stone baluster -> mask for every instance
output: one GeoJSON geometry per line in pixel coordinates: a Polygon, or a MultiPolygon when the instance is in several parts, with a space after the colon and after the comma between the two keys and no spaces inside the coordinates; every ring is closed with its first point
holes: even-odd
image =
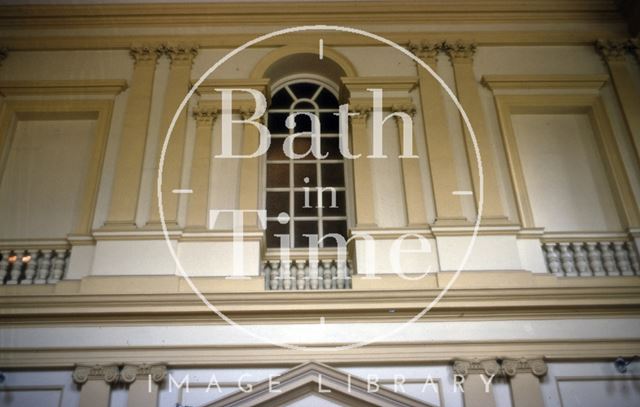
{"type": "Polygon", "coordinates": [[[346,288],[352,288],[352,277],[351,279],[352,273],[352,265],[350,261],[347,261],[346,264],[346,273],[347,271],[346,280],[346,288]]]}
{"type": "Polygon", "coordinates": [[[56,250],[55,255],[53,262],[53,268],[51,274],[49,278],[48,283],[56,283],[61,280],[63,275],[65,264],[66,250],[56,250]]]}
{"type": "Polygon", "coordinates": [[[337,263],[336,281],[336,287],[334,288],[340,289],[344,289],[346,281],[345,277],[346,273],[346,263],[343,261],[341,261],[337,263]]]}
{"type": "Polygon", "coordinates": [[[320,286],[319,281],[319,261],[317,260],[310,260],[309,265],[309,276],[308,274],[309,282],[309,287],[311,290],[315,290],[319,289],[320,286]]]}
{"type": "Polygon", "coordinates": [[[24,279],[19,284],[25,285],[29,285],[33,284],[33,281],[36,274],[37,260],[38,254],[37,250],[32,251],[34,252],[29,251],[27,252],[26,261],[26,266],[24,274],[24,279]]]}
{"type": "Polygon", "coordinates": [[[634,275],[633,271],[630,264],[628,253],[625,246],[625,242],[617,241],[619,242],[614,242],[614,253],[618,268],[622,276],[630,276],[634,275]]]}
{"type": "Polygon", "coordinates": [[[602,261],[602,254],[598,247],[598,243],[594,242],[587,242],[587,245],[589,264],[592,272],[594,276],[604,276],[605,272],[604,267],[602,261]]]}
{"type": "Polygon", "coordinates": [[[6,282],[9,285],[13,285],[18,284],[20,278],[22,274],[23,262],[23,252],[17,251],[19,252],[14,252],[13,259],[14,259],[12,265],[10,275],[10,280],[6,282]]]}
{"type": "Polygon", "coordinates": [[[282,289],[286,290],[290,290],[292,289],[291,266],[291,261],[283,261],[282,263],[281,261],[282,285],[282,289]]]}
{"type": "Polygon", "coordinates": [[[297,261],[296,262],[295,276],[296,280],[296,289],[299,290],[303,290],[306,288],[305,273],[306,263],[298,264],[301,262],[297,261]]]}
{"type": "Polygon", "coordinates": [[[37,266],[36,278],[34,282],[36,284],[45,284],[49,275],[51,263],[52,250],[45,249],[41,251],[41,255],[38,259],[37,266]]]}
{"type": "Polygon", "coordinates": [[[545,243],[544,246],[547,260],[547,264],[549,269],[551,273],[557,275],[561,275],[561,271],[560,262],[559,256],[555,247],[557,245],[554,243],[545,243]]]}
{"type": "Polygon", "coordinates": [[[575,266],[573,253],[570,249],[570,243],[559,243],[560,251],[560,257],[562,264],[562,268],[564,272],[565,276],[576,276],[577,274],[575,266]]]}
{"type": "Polygon", "coordinates": [[[278,290],[280,287],[280,269],[281,265],[278,261],[278,263],[272,264],[271,267],[269,276],[270,280],[269,285],[270,283],[270,289],[273,290],[278,290]]]}
{"type": "Polygon", "coordinates": [[[600,245],[602,254],[603,264],[606,271],[608,275],[620,275],[616,267],[614,254],[611,248],[611,242],[601,242],[600,245]]]}
{"type": "Polygon", "coordinates": [[[572,243],[573,252],[574,252],[575,265],[578,272],[580,276],[589,276],[591,275],[590,271],[589,266],[587,255],[584,249],[584,244],[581,242],[572,243]]]}
{"type": "Polygon", "coordinates": [[[328,261],[323,261],[322,280],[322,287],[325,289],[330,289],[332,284],[331,273],[332,264],[328,263],[328,261]]]}
{"type": "Polygon", "coordinates": [[[635,275],[640,275],[640,261],[637,254],[634,243],[630,241],[626,243],[630,261],[631,267],[635,275]]]}
{"type": "Polygon", "coordinates": [[[10,263],[9,261],[10,251],[8,250],[2,250],[0,253],[1,258],[0,259],[0,285],[4,284],[4,282],[7,277],[9,267],[10,263]]]}

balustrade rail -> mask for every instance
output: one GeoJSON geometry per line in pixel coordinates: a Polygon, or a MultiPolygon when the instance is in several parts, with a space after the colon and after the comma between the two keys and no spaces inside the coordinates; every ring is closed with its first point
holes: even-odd
{"type": "Polygon", "coordinates": [[[268,290],[338,290],[351,288],[351,279],[352,267],[350,261],[323,260],[316,261],[302,260],[292,260],[290,261],[266,261],[263,266],[263,273],[265,277],[265,288],[268,290]]]}
{"type": "Polygon", "coordinates": [[[630,241],[590,241],[588,242],[548,242],[543,244],[546,263],[549,271],[558,276],[574,277],[595,276],[640,276],[640,262],[634,243],[630,241]]]}
{"type": "Polygon", "coordinates": [[[50,249],[40,249],[32,248],[30,249],[4,249],[0,250],[0,284],[11,285],[54,284],[61,280],[66,273],[69,263],[70,250],[68,248],[50,249]]]}

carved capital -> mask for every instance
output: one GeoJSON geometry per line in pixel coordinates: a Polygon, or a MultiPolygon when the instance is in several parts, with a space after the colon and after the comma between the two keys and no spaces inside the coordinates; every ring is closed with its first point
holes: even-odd
{"type": "Polygon", "coordinates": [[[76,366],[72,375],[73,381],[78,384],[82,384],[90,380],[103,380],[110,384],[116,382],[119,377],[119,370],[117,365],[95,365],[93,366],[76,366]]]}
{"type": "MultiPolygon", "coordinates": [[[[243,120],[247,120],[251,119],[255,112],[255,110],[242,106],[238,108],[237,113],[241,116],[243,120]]],[[[263,115],[258,118],[252,120],[263,124],[265,123],[265,116],[263,115]]]]}
{"type": "Polygon", "coordinates": [[[512,377],[521,372],[533,373],[536,376],[541,377],[545,375],[548,369],[545,361],[541,358],[530,359],[524,358],[518,359],[506,359],[502,361],[502,369],[505,375],[512,377]]]}
{"type": "Polygon", "coordinates": [[[353,123],[356,124],[365,124],[372,110],[372,106],[363,104],[354,104],[351,108],[351,112],[357,115],[350,116],[353,123]]]}
{"type": "Polygon", "coordinates": [[[198,52],[198,47],[194,45],[188,44],[170,44],[164,46],[163,49],[164,53],[168,56],[172,64],[184,64],[191,65],[193,59],[197,56],[198,52]]]}
{"type": "Polygon", "coordinates": [[[162,50],[159,46],[141,45],[136,46],[132,46],[129,51],[130,55],[134,60],[134,63],[145,63],[143,62],[151,63],[155,63],[162,54],[162,50]]]}
{"type": "MultiPolygon", "coordinates": [[[[405,104],[395,104],[390,107],[391,112],[403,112],[408,114],[412,117],[415,115],[416,111],[415,106],[412,104],[409,103],[405,104]]],[[[398,116],[394,116],[397,120],[402,119],[398,116]]]]}
{"type": "Polygon", "coordinates": [[[120,375],[121,380],[125,383],[131,384],[138,378],[145,378],[149,377],[156,383],[162,382],[166,376],[166,365],[149,365],[145,364],[139,365],[130,365],[128,364],[123,366],[120,375]]]}
{"type": "Polygon", "coordinates": [[[197,127],[209,126],[210,127],[217,118],[218,114],[218,111],[211,109],[199,108],[193,109],[193,117],[195,118],[197,127]]]}
{"type": "Polygon", "coordinates": [[[443,43],[442,47],[444,51],[448,54],[452,62],[455,63],[467,62],[469,63],[473,61],[473,57],[476,51],[477,47],[476,43],[467,43],[460,41],[458,41],[452,44],[447,42],[443,43]]]}
{"type": "Polygon", "coordinates": [[[624,60],[625,53],[627,49],[628,45],[628,41],[600,40],[596,40],[595,47],[605,61],[619,61],[624,60]]]}
{"type": "Polygon", "coordinates": [[[482,374],[488,376],[492,376],[500,373],[500,367],[496,359],[474,359],[470,360],[454,360],[453,370],[455,374],[465,376],[469,374],[482,374]]]}
{"type": "Polygon", "coordinates": [[[425,62],[430,63],[434,63],[436,60],[439,53],[443,48],[443,43],[437,43],[422,41],[420,42],[411,42],[407,45],[407,49],[413,53],[419,58],[425,62]]]}

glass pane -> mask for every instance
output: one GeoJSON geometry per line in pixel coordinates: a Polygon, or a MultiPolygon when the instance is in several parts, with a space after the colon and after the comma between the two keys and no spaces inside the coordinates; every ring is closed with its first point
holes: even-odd
{"type": "Polygon", "coordinates": [[[295,116],[294,120],[295,126],[292,133],[310,132],[311,130],[311,125],[312,121],[311,117],[308,116],[304,114],[300,114],[295,116]]]}
{"type": "Polygon", "coordinates": [[[322,134],[335,133],[339,133],[339,117],[331,113],[320,113],[321,131],[322,134]]]}
{"type": "MultiPolygon", "coordinates": [[[[304,154],[310,151],[311,145],[311,138],[307,137],[295,137],[293,144],[293,149],[296,154],[304,154]]],[[[314,159],[311,153],[305,155],[302,159],[314,159]]]]}
{"type": "Polygon", "coordinates": [[[321,168],[322,174],[322,186],[344,187],[344,164],[340,163],[335,164],[322,164],[321,168]]]}
{"type": "Polygon", "coordinates": [[[272,188],[277,187],[289,187],[289,164],[267,164],[267,186],[272,188]]]}
{"type": "Polygon", "coordinates": [[[305,192],[295,192],[294,198],[295,202],[294,209],[294,216],[298,217],[301,216],[318,216],[317,201],[317,191],[314,189],[310,189],[306,194],[307,196],[305,201],[305,192]]]}
{"type": "Polygon", "coordinates": [[[346,216],[346,206],[345,195],[344,191],[327,190],[323,190],[322,195],[323,216],[346,216]]]}
{"type": "Polygon", "coordinates": [[[296,96],[298,98],[306,98],[311,99],[315,93],[319,86],[315,84],[307,82],[300,82],[302,83],[297,83],[289,85],[289,87],[296,96]]]}
{"type": "Polygon", "coordinates": [[[294,110],[298,111],[301,110],[315,110],[315,106],[311,103],[307,101],[303,101],[296,104],[295,105],[294,110]]]}
{"type": "Polygon", "coordinates": [[[294,186],[299,187],[303,187],[307,186],[309,187],[313,187],[317,186],[316,165],[314,164],[294,164],[294,186]],[[308,178],[308,182],[305,182],[305,178],[308,178]]]}
{"type": "MultiPolygon", "coordinates": [[[[323,221],[323,233],[326,237],[327,234],[335,233],[347,238],[347,228],[346,221],[323,221]]],[[[323,247],[337,247],[336,239],[331,238],[327,238],[323,240],[323,247]]]]}
{"type": "Polygon", "coordinates": [[[309,247],[309,238],[302,235],[307,234],[313,234],[318,235],[318,221],[295,221],[294,227],[295,233],[295,247],[309,247]]]}
{"type": "Polygon", "coordinates": [[[276,221],[268,221],[267,224],[266,236],[267,240],[267,246],[271,248],[280,248],[280,238],[274,235],[289,235],[289,225],[285,224],[283,225],[276,221]]]}
{"type": "Polygon", "coordinates": [[[319,106],[321,108],[337,108],[339,105],[338,101],[334,95],[330,91],[325,88],[320,93],[316,98],[315,101],[319,106]]]}
{"type": "Polygon", "coordinates": [[[271,138],[270,146],[267,153],[267,160],[286,160],[290,159],[284,154],[283,145],[284,139],[282,138],[271,138]]]}
{"type": "Polygon", "coordinates": [[[274,217],[278,216],[282,212],[289,213],[289,192],[278,192],[268,191],[266,197],[266,208],[268,217],[274,217]]]}
{"type": "Polygon", "coordinates": [[[294,101],[286,90],[283,88],[277,92],[272,96],[271,101],[271,108],[281,108],[288,109],[294,101]]]}
{"type": "Polygon", "coordinates": [[[321,138],[321,150],[323,155],[328,153],[326,159],[341,159],[343,158],[339,148],[339,138],[335,137],[329,138],[321,138]]]}
{"type": "Polygon", "coordinates": [[[285,125],[286,117],[290,114],[286,113],[268,113],[268,128],[272,134],[289,134],[289,129],[285,125]]]}

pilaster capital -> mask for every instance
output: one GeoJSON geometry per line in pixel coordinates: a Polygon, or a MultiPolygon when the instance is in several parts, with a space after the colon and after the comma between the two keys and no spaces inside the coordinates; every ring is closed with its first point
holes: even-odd
{"type": "Polygon", "coordinates": [[[198,46],[193,44],[167,44],[163,46],[163,51],[169,58],[172,64],[182,64],[191,65],[191,64],[198,53],[198,46]]]}
{"type": "Polygon", "coordinates": [[[460,41],[456,41],[455,43],[444,42],[442,45],[443,50],[448,54],[453,64],[454,63],[469,63],[473,61],[473,57],[477,49],[477,45],[474,43],[468,43],[460,41]]]}
{"type": "Polygon", "coordinates": [[[531,373],[536,376],[541,377],[547,373],[548,369],[546,362],[541,358],[535,358],[531,359],[523,358],[518,359],[504,359],[502,362],[502,370],[504,374],[510,377],[513,377],[517,374],[523,372],[531,373]]]}
{"type": "MultiPolygon", "coordinates": [[[[412,118],[415,115],[416,111],[416,109],[414,105],[410,103],[405,103],[407,104],[393,104],[391,107],[391,111],[394,112],[401,112],[409,114],[412,118]]],[[[402,117],[395,115],[396,120],[400,120],[401,118],[402,117]]]]}
{"type": "Polygon", "coordinates": [[[350,109],[352,113],[356,113],[356,115],[350,116],[354,124],[364,124],[372,111],[372,106],[367,104],[353,104],[350,109]]]}
{"type": "Polygon", "coordinates": [[[87,366],[77,365],[72,374],[73,381],[78,384],[82,384],[90,380],[103,380],[110,384],[115,383],[119,377],[119,370],[117,365],[99,365],[87,366]]]}
{"type": "Polygon", "coordinates": [[[624,61],[625,53],[629,45],[628,41],[600,40],[596,40],[595,47],[597,51],[603,58],[606,62],[615,61],[624,61]]]}
{"type": "Polygon", "coordinates": [[[0,66],[1,66],[3,61],[7,58],[8,54],[8,49],[5,47],[0,47],[0,66]]]}
{"type": "Polygon", "coordinates": [[[158,45],[134,45],[130,47],[129,55],[134,59],[134,64],[147,62],[148,63],[155,63],[162,54],[162,48],[158,45]]]}
{"type": "Polygon", "coordinates": [[[131,384],[138,378],[144,378],[149,377],[153,382],[158,383],[162,382],[166,376],[166,366],[160,364],[156,365],[140,364],[142,365],[125,364],[122,369],[120,375],[121,380],[126,383],[131,384]]]}
{"type": "Polygon", "coordinates": [[[455,360],[453,366],[453,370],[455,374],[465,376],[469,374],[483,374],[488,376],[492,376],[500,373],[500,366],[496,359],[472,359],[470,360],[455,360]]]}
{"type": "Polygon", "coordinates": [[[218,115],[218,110],[206,108],[199,107],[193,110],[193,117],[195,118],[197,127],[201,127],[212,126],[218,115]]]}
{"type": "Polygon", "coordinates": [[[434,63],[436,60],[439,53],[443,48],[443,43],[438,43],[423,41],[418,42],[416,41],[412,41],[408,43],[407,48],[410,51],[423,61],[429,63],[434,63]]]}
{"type": "MultiPolygon", "coordinates": [[[[255,110],[252,108],[250,108],[245,105],[242,105],[238,107],[237,112],[242,118],[244,121],[251,119],[251,117],[255,114],[255,110]]],[[[260,116],[260,117],[253,120],[262,124],[266,123],[265,122],[265,115],[260,116]]]]}

